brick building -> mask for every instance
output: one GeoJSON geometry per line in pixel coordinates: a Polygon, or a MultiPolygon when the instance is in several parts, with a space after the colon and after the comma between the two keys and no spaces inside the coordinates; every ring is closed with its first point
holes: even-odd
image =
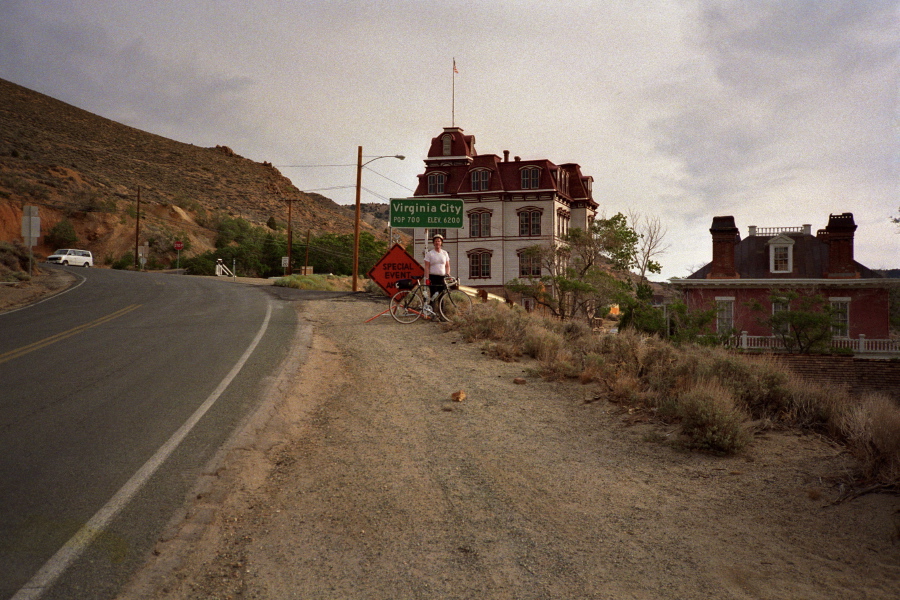
{"type": "Polygon", "coordinates": [[[896,284],[854,260],[854,238],[857,227],[851,213],[831,214],[827,226],[812,236],[811,225],[785,228],[761,228],[750,226],[747,237],[742,239],[732,216],[714,217],[710,230],[712,241],[712,261],[688,277],[672,280],[673,286],[683,291],[688,306],[693,309],[705,309],[715,306],[718,310],[715,328],[717,332],[738,331],[753,336],[772,336],[773,332],[759,322],[761,315],[747,306],[757,300],[768,313],[784,309],[783,305],[770,299],[772,290],[795,290],[801,293],[818,294],[828,299],[838,315],[833,331],[836,338],[857,338],[861,335],[867,338],[886,339],[889,335],[889,287],[896,284]]]}
{"type": "Polygon", "coordinates": [[[504,151],[503,158],[493,154],[478,154],[475,149],[475,138],[457,127],[449,127],[432,140],[414,197],[464,200],[464,227],[460,229],[434,230],[416,229],[414,239],[414,256],[420,259],[430,247],[430,239],[437,231],[445,236],[444,248],[450,254],[453,274],[460,277],[462,284],[499,293],[505,282],[516,277],[540,274],[540,265],[531,263],[522,253],[525,248],[537,244],[553,244],[572,227],[587,229],[593,219],[598,205],[592,198],[592,178],[582,174],[579,164],[569,163],[558,165],[546,159],[522,160],[517,156],[510,160],[509,151],[504,151]]]}

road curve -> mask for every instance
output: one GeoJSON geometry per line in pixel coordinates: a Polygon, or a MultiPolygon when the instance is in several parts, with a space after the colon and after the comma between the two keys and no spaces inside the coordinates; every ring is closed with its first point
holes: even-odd
{"type": "Polygon", "coordinates": [[[97,269],[70,269],[81,281],[67,292],[21,310],[0,314],[0,515],[0,598],[110,598],[140,561],[183,500],[192,483],[234,428],[260,403],[264,385],[287,354],[297,329],[296,311],[269,288],[238,285],[221,280],[97,269]],[[54,567],[51,558],[75,546],[85,546],[54,567]],[[150,463],[156,466],[142,478],[134,476],[150,463]]]}

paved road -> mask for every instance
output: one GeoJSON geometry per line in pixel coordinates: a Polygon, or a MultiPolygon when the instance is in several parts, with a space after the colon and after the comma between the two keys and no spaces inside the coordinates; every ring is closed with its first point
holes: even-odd
{"type": "Polygon", "coordinates": [[[41,303],[0,316],[0,598],[110,598],[145,555],[180,505],[195,479],[231,432],[260,403],[262,390],[288,352],[297,330],[296,312],[288,301],[298,297],[266,287],[247,286],[211,279],[95,269],[71,269],[81,280],[75,288],[41,303]],[[43,580],[49,586],[32,588],[43,580]]]}

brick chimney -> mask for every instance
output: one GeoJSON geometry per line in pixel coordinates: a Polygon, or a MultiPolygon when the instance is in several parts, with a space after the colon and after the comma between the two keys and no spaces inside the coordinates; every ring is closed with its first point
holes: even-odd
{"type": "Polygon", "coordinates": [[[820,233],[819,237],[828,244],[829,249],[825,277],[830,278],[856,278],[860,277],[854,263],[854,234],[857,227],[852,213],[830,214],[828,224],[824,231],[820,233]]]}
{"type": "Polygon", "coordinates": [[[740,238],[739,231],[736,226],[733,216],[715,216],[710,231],[712,235],[713,255],[711,269],[707,277],[711,279],[736,279],[740,277],[735,268],[735,250],[740,238]]]}

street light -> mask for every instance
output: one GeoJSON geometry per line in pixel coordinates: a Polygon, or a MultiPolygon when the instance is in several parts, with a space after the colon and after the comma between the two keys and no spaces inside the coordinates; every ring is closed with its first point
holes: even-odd
{"type": "Polygon", "coordinates": [[[406,157],[402,155],[387,155],[377,156],[364,163],[362,162],[363,156],[363,148],[359,145],[358,152],[355,211],[354,244],[354,263],[352,281],[352,287],[354,293],[358,291],[359,250],[360,232],[360,220],[361,176],[363,167],[368,164],[381,158],[396,158],[403,161],[406,157]]]}

